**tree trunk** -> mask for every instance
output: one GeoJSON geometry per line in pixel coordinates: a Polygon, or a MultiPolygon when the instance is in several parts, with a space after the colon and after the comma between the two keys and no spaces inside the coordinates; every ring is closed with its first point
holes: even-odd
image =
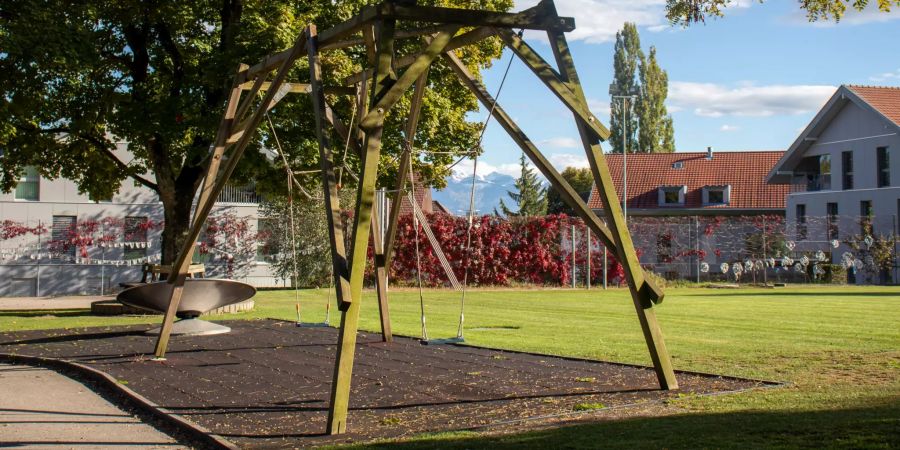
{"type": "Polygon", "coordinates": [[[183,246],[188,234],[192,215],[192,206],[194,194],[194,190],[181,189],[171,193],[171,195],[160,195],[163,204],[165,224],[162,233],[162,255],[161,263],[166,265],[173,264],[183,246]]]}

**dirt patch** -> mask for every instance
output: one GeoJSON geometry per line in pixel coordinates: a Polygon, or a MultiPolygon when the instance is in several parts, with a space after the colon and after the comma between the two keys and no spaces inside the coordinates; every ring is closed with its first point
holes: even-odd
{"type": "Polygon", "coordinates": [[[398,338],[391,344],[383,344],[377,334],[359,334],[348,424],[349,433],[341,436],[324,436],[337,336],[336,328],[298,328],[288,321],[227,321],[233,332],[214,336],[172,339],[166,362],[149,361],[156,340],[142,334],[148,325],[121,327],[7,333],[0,335],[0,352],[68,359],[105,371],[148,399],[244,447],[297,447],[404,437],[422,433],[494,426],[539,426],[540,421],[579,420],[578,410],[590,415],[632,404],[647,404],[686,394],[705,394],[764,386],[758,381],[683,373],[677,374],[681,389],[674,392],[660,391],[653,370],[641,367],[452,345],[424,346],[414,339],[398,338]],[[518,421],[542,417],[538,422],[518,421]]]}

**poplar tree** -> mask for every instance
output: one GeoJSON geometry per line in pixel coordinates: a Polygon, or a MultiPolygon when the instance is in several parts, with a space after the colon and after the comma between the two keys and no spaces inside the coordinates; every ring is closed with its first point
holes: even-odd
{"type": "Polygon", "coordinates": [[[666,71],[661,69],[657,63],[655,47],[650,47],[649,57],[645,58],[641,56],[639,69],[640,87],[639,100],[636,105],[636,111],[638,119],[638,132],[637,149],[642,152],[657,153],[669,153],[674,152],[674,130],[671,116],[667,112],[665,104],[668,91],[668,79],[666,71]]]}
{"type": "Polygon", "coordinates": [[[616,33],[614,60],[614,80],[610,88],[611,101],[610,134],[609,141],[615,154],[624,152],[623,141],[623,135],[626,136],[630,153],[635,151],[635,138],[638,125],[637,115],[634,107],[635,100],[616,98],[612,96],[638,94],[637,78],[639,63],[643,56],[636,24],[625,22],[623,29],[616,33]],[[623,121],[623,107],[625,114],[623,121]]]}
{"type": "Polygon", "coordinates": [[[548,203],[547,200],[547,190],[533,169],[528,166],[524,154],[520,158],[521,176],[516,180],[515,185],[518,192],[508,191],[508,195],[515,201],[518,207],[515,211],[506,206],[505,202],[501,199],[500,204],[500,210],[502,214],[508,217],[518,217],[541,216],[546,215],[548,203]]]}

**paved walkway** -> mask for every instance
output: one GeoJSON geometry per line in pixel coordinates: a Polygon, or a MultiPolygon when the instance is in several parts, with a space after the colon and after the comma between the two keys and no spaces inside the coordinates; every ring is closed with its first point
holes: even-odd
{"type": "Polygon", "coordinates": [[[184,448],[167,435],[144,423],[110,403],[80,383],[47,369],[26,366],[0,364],[0,447],[30,448],[34,449],[59,448],[91,449],[128,448],[179,449],[184,448]]]}
{"type": "Polygon", "coordinates": [[[65,309],[90,309],[92,301],[115,299],[115,296],[96,296],[88,295],[86,296],[37,297],[0,297],[0,310],[42,310],[65,309]]]}

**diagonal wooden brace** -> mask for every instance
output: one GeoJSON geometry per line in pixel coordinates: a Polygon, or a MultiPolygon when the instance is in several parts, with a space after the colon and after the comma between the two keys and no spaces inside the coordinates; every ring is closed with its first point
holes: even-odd
{"type": "Polygon", "coordinates": [[[334,157],[325,130],[325,122],[328,108],[325,102],[322,82],[321,67],[317,45],[316,27],[311,25],[306,29],[309,39],[307,46],[310,72],[311,98],[314,111],[317,137],[319,144],[320,162],[330,246],[338,307],[345,310],[352,300],[349,287],[350,275],[344,239],[340,204],[334,167],[334,157]]]}
{"type": "Polygon", "coordinates": [[[604,140],[608,139],[610,132],[597,117],[593,115],[585,105],[580,102],[578,97],[567,85],[556,71],[535,51],[510,29],[498,29],[497,33],[505,43],[538,77],[575,115],[578,120],[589,128],[599,139],[604,140]]]}
{"type": "Polygon", "coordinates": [[[442,52],[458,29],[458,26],[449,26],[442,32],[437,34],[433,40],[428,44],[425,50],[407,70],[401,75],[397,81],[387,88],[387,92],[381,92],[376,97],[378,102],[370,110],[360,123],[360,127],[368,131],[384,121],[387,112],[415,82],[423,72],[427,70],[431,64],[442,52]]]}
{"type": "MultiPolygon", "coordinates": [[[[566,180],[562,177],[528,137],[488,92],[480,82],[476,80],[464,65],[452,51],[442,55],[462,83],[475,95],[485,108],[489,110],[493,109],[493,116],[548,180],[554,181],[556,185],[562,188],[560,192],[562,198],[591,228],[603,243],[614,252],[616,248],[614,237],[609,229],[588,207],[566,180]]],[[[646,277],[640,289],[647,292],[650,298],[660,302],[663,297],[663,291],[646,277]]]]}

